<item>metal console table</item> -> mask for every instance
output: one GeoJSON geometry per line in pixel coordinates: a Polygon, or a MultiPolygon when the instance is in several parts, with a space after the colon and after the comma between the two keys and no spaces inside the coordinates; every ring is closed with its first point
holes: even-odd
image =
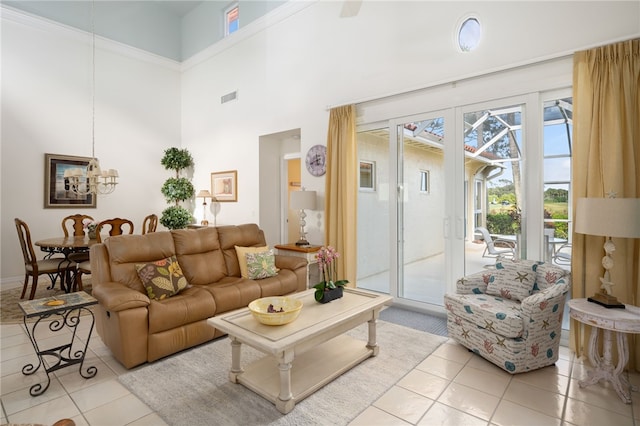
{"type": "Polygon", "coordinates": [[[21,302],[18,303],[24,314],[23,322],[38,358],[37,366],[31,363],[25,365],[22,369],[23,375],[30,375],[36,373],[41,367],[45,370],[47,377],[46,384],[38,383],[32,386],[29,391],[31,396],[37,396],[43,394],[49,387],[51,380],[49,373],[71,365],[80,364],[79,371],[80,375],[86,379],[93,378],[97,373],[97,369],[94,365],[83,370],[85,356],[95,323],[95,318],[92,311],[86,307],[97,304],[97,300],[85,292],[81,291],[62,295],[21,302]],[[72,329],[72,335],[69,343],[46,349],[41,349],[36,339],[36,329],[43,320],[51,332],[56,332],[68,327],[72,329]],[[92,321],[83,348],[73,351],[73,345],[77,337],[77,329],[80,322],[82,313],[92,321]],[[47,368],[44,360],[47,356],[54,359],[47,368]],[[37,317],[34,323],[28,323],[26,319],[37,317]]]}

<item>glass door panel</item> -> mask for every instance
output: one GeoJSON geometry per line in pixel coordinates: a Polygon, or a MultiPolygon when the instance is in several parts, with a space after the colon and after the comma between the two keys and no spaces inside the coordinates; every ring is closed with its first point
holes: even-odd
{"type": "Polygon", "coordinates": [[[414,301],[442,305],[445,291],[445,244],[443,226],[445,215],[446,186],[445,182],[444,117],[437,117],[407,122],[397,126],[398,144],[398,177],[399,187],[398,212],[398,234],[399,238],[398,251],[398,297],[414,301]]]}
{"type": "Polygon", "coordinates": [[[357,227],[358,243],[357,287],[384,293],[390,295],[391,275],[391,238],[389,230],[390,222],[390,168],[391,158],[389,154],[389,129],[388,127],[358,132],[357,137],[359,168],[358,216],[357,227]]]}
{"type": "Polygon", "coordinates": [[[504,240],[504,246],[499,248],[515,247],[517,257],[526,257],[526,243],[521,230],[525,228],[522,220],[524,216],[524,174],[522,168],[523,139],[522,135],[523,107],[519,105],[475,110],[463,113],[462,132],[465,157],[464,178],[465,182],[474,182],[465,186],[473,192],[465,194],[466,207],[465,220],[468,229],[473,230],[474,235],[468,235],[465,251],[465,275],[483,270],[485,266],[495,263],[495,256],[485,251],[486,245],[476,228],[485,227],[494,239],[504,240]]]}

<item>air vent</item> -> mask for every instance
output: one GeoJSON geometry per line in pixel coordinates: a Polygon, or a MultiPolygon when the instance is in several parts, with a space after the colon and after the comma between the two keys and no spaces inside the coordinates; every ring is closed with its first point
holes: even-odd
{"type": "Polygon", "coordinates": [[[223,104],[237,99],[237,91],[234,91],[232,92],[222,96],[221,99],[221,103],[223,104]]]}

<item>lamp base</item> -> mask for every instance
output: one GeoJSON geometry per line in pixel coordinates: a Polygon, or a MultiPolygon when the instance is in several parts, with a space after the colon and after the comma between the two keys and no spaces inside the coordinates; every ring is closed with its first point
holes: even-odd
{"type": "Polygon", "coordinates": [[[619,302],[615,296],[610,295],[602,293],[597,293],[593,296],[588,298],[588,301],[598,304],[606,308],[612,308],[625,309],[625,305],[619,302]]]}
{"type": "Polygon", "coordinates": [[[310,246],[310,244],[307,240],[303,239],[299,239],[295,244],[297,246],[310,246]]]}

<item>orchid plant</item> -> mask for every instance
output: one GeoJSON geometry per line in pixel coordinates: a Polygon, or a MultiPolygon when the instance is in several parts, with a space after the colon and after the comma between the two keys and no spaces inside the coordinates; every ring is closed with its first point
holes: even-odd
{"type": "Polygon", "coordinates": [[[320,301],[323,297],[324,292],[339,287],[343,287],[350,281],[346,280],[337,280],[337,260],[340,255],[331,245],[326,247],[322,247],[315,256],[322,277],[322,281],[314,286],[315,290],[315,300],[320,301]]]}

